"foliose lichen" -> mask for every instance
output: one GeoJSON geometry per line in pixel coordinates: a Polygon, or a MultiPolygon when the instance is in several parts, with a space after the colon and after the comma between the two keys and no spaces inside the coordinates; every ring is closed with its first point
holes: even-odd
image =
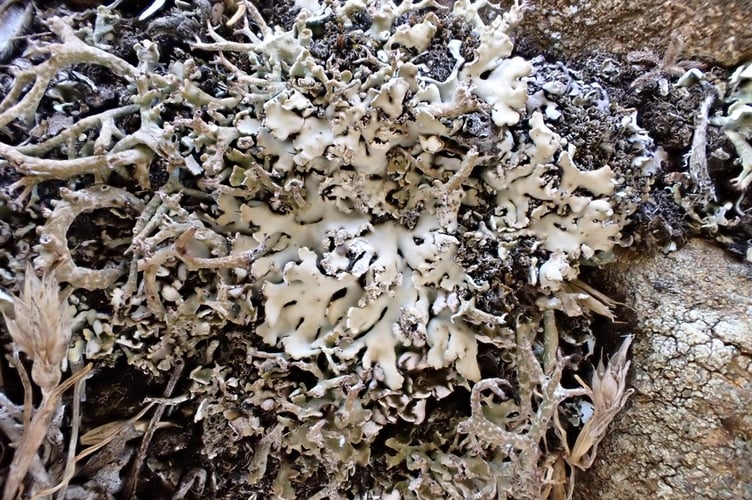
{"type": "MultiPolygon", "coordinates": [[[[51,179],[65,184],[39,233],[34,262],[74,288],[107,293],[108,310],[96,310],[80,298],[76,345],[87,359],[108,363],[117,356],[158,377],[181,361],[191,367],[188,409],[202,432],[205,460],[251,453],[239,491],[265,496],[321,498],[344,491],[367,498],[535,498],[566,495],[575,469],[589,467],[608,423],[626,401],[627,340],[609,362],[599,364],[589,385],[575,376],[594,354],[589,318],[596,314],[614,320],[613,301],[580,279],[580,268],[609,261],[616,246],[631,243],[624,232],[660,170],[660,156],[633,111],[614,105],[604,87],[562,64],[516,56],[510,35],[525,10],[518,2],[506,13],[484,0],[456,0],[450,8],[431,0],[397,2],[352,0],[341,2],[295,1],[291,26],[267,25],[251,2],[221,18],[234,28],[210,23],[188,52],[173,47],[167,56],[150,39],[139,40],[130,63],[111,44],[120,16],[101,6],[93,23],[53,17],[48,24],[59,40],[39,42],[32,49],[48,57],[33,68],[18,70],[14,85],[0,106],[0,126],[27,120],[72,66],[104,66],[119,80],[123,93],[115,102],[22,145],[0,144],[0,156],[22,176],[9,189],[20,190],[19,205],[51,179]],[[78,215],[107,209],[133,229],[102,243],[127,244],[124,258],[98,270],[76,263],[66,233],[78,215]],[[579,120],[587,138],[568,123],[579,120]]],[[[725,124],[728,133],[744,134],[734,110],[725,124]]],[[[199,9],[175,16],[193,16],[206,26],[211,11],[199,9]]],[[[750,170],[745,163],[737,182],[746,188],[750,170]]],[[[225,478],[215,494],[227,494],[225,478]]]]}

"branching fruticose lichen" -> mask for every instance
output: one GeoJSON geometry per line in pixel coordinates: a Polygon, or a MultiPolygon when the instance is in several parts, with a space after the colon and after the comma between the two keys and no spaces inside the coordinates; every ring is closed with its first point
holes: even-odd
{"type": "MultiPolygon", "coordinates": [[[[77,288],[106,290],[113,306],[105,327],[80,331],[93,360],[124,353],[130,363],[152,373],[165,372],[179,359],[191,364],[196,422],[203,423],[205,455],[234,454],[249,441],[255,450],[247,472],[247,491],[293,499],[316,477],[323,496],[343,489],[365,470],[371,479],[356,494],[433,498],[536,498],[563,491],[568,469],[588,467],[607,423],[625,402],[625,348],[615,357],[616,368],[599,366],[591,386],[564,387],[562,376],[591,354],[588,330],[560,335],[558,325],[566,317],[612,316],[611,301],[578,279],[580,265],[607,260],[630,216],[645,195],[657,166],[650,140],[627,111],[612,110],[606,92],[564,67],[514,56],[509,34],[523,13],[520,4],[503,14],[485,1],[455,1],[450,9],[432,2],[296,2],[297,15],[290,29],[268,26],[249,2],[241,26],[232,36],[211,25],[205,39],[191,45],[197,55],[176,54],[161,64],[157,46],[146,39],[137,45],[137,67],[106,51],[89,29],[75,33],[61,18],[49,21],[60,42],[37,48],[50,57],[32,70],[21,72],[0,107],[0,125],[31,117],[56,73],[73,64],[101,65],[123,80],[132,94],[128,103],[79,120],[70,129],[31,145],[0,144],[0,155],[23,176],[11,189],[26,188],[23,197],[48,178],[71,182],[40,229],[36,267],[56,270],[58,278],[77,288]],[[68,246],[67,230],[79,214],[105,208],[132,222],[125,259],[98,270],[77,265],[68,246]],[[613,144],[604,145],[599,164],[580,163],[576,145],[556,131],[574,109],[603,114],[613,144]],[[595,412],[572,450],[574,426],[559,418],[561,402],[591,398],[595,412]],[[201,85],[200,54],[215,54],[213,95],[201,85]],[[167,171],[170,179],[161,189],[151,185],[149,171],[167,171]],[[454,414],[446,403],[469,393],[467,406],[454,414]],[[214,352],[234,352],[222,345],[243,345],[244,360],[214,352]],[[123,120],[133,112],[139,117],[137,129],[128,129],[123,120]],[[483,356],[494,359],[494,368],[481,367],[483,356]],[[391,451],[375,456],[374,446],[391,451]],[[117,173],[118,187],[107,185],[117,173]]],[[[118,16],[100,8],[97,29],[118,16]]]]}

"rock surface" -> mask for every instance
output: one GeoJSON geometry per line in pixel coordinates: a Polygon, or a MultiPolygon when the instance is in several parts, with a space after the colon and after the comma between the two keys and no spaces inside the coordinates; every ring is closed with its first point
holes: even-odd
{"type": "Polygon", "coordinates": [[[535,45],[545,50],[559,52],[567,58],[574,58],[595,51],[625,55],[634,50],[648,50],[662,56],[674,36],[682,36],[686,43],[679,59],[699,59],[732,66],[752,57],[752,11],[748,0],[729,0],[721,2],[710,0],[661,1],[651,0],[552,0],[542,1],[534,0],[529,2],[534,8],[527,13],[520,31],[533,38],[535,45]]]}
{"type": "Polygon", "coordinates": [[[721,249],[699,240],[694,240],[678,252],[647,259],[629,259],[610,270],[609,280],[615,288],[626,292],[626,306],[634,310],[636,325],[632,365],[634,370],[632,384],[636,390],[631,402],[615,420],[599,450],[599,456],[592,469],[578,477],[578,498],[661,499],[728,499],[752,498],[752,326],[752,265],[734,260],[721,249]]]}

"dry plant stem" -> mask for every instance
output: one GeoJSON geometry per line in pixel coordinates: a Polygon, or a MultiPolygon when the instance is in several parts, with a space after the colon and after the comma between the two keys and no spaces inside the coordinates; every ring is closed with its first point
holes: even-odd
{"type": "MultiPolygon", "coordinates": [[[[551,469],[552,473],[550,493],[548,494],[548,498],[552,500],[563,500],[573,497],[567,486],[567,479],[566,463],[563,459],[559,458],[553,465],[551,469]]],[[[573,486],[575,482],[571,481],[568,483],[573,486]]]]}
{"type": "MultiPolygon", "coordinates": [[[[74,387],[71,422],[72,422],[69,443],[66,466],[63,476],[59,484],[51,491],[43,495],[45,496],[54,493],[55,489],[60,491],[57,496],[58,500],[64,500],[67,487],[75,472],[75,457],[81,421],[80,408],[80,403],[85,392],[85,384],[86,378],[81,378],[74,387]]],[[[74,376],[80,366],[80,359],[78,363],[71,363],[74,376]]]]}
{"type": "Polygon", "coordinates": [[[78,462],[91,455],[97,451],[103,448],[116,439],[125,430],[131,427],[143,417],[156,403],[152,402],[147,404],[144,408],[135,415],[126,421],[107,437],[98,443],[87,448],[75,456],[75,461],[78,462]]]}
{"type": "Polygon", "coordinates": [[[616,317],[612,311],[618,303],[579,279],[575,279],[567,283],[559,293],[567,293],[580,294],[584,293],[587,297],[583,302],[593,312],[607,318],[612,322],[616,322],[616,317]]]}
{"type": "Polygon", "coordinates": [[[13,358],[17,372],[21,381],[24,392],[23,421],[23,429],[28,429],[30,425],[33,406],[33,393],[30,379],[26,370],[23,366],[19,356],[18,349],[13,349],[13,358]]]}
{"type": "Polygon", "coordinates": [[[93,365],[89,364],[82,370],[58,386],[52,391],[44,395],[39,407],[33,417],[29,427],[25,429],[19,445],[16,449],[8,474],[3,494],[3,500],[14,500],[19,488],[29,469],[31,463],[37,455],[38,450],[47,433],[51,419],[58,409],[63,393],[91,371],[93,365]]]}
{"type": "MultiPolygon", "coordinates": [[[[127,499],[135,498],[135,494],[138,481],[138,475],[157,426],[163,415],[166,407],[166,403],[159,403],[150,421],[132,465],[123,493],[123,497],[127,499]]],[[[169,399],[182,373],[184,366],[182,361],[178,360],[166,388],[164,392],[164,397],[169,399]]]]}
{"type": "Polygon", "coordinates": [[[75,457],[76,447],[80,426],[80,398],[84,391],[85,377],[80,379],[74,388],[74,399],[72,417],[72,422],[66,466],[59,483],[53,487],[36,492],[31,498],[31,500],[38,500],[58,492],[57,500],[64,500],[69,481],[73,478],[75,472],[76,456],[75,457]]]}
{"type": "Polygon", "coordinates": [[[566,451],[565,459],[573,467],[577,467],[584,470],[591,466],[597,452],[597,446],[605,435],[607,427],[626,402],[635,389],[626,389],[626,378],[630,364],[627,360],[627,353],[632,340],[631,336],[625,339],[617,353],[612,356],[607,365],[600,361],[594,373],[590,387],[578,376],[574,376],[592,401],[594,407],[592,416],[584,425],[573,447],[570,452],[564,439],[566,451]]]}
{"type": "MultiPolygon", "coordinates": [[[[15,404],[11,401],[0,391],[0,429],[7,437],[12,442],[20,442],[24,428],[18,423],[23,417],[24,409],[15,404]]],[[[49,484],[50,480],[47,472],[41,461],[40,457],[37,454],[34,458],[29,468],[29,474],[32,480],[37,484],[49,484]]]]}

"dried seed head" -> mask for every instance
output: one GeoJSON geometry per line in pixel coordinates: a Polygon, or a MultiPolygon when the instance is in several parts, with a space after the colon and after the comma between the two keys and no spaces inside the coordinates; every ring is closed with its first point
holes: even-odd
{"type": "Polygon", "coordinates": [[[626,378],[630,363],[626,358],[628,350],[632,340],[632,336],[628,336],[625,340],[617,353],[613,355],[609,361],[608,366],[604,366],[603,359],[600,360],[592,381],[593,401],[596,407],[602,410],[609,410],[615,407],[621,408],[626,400],[624,397],[626,386],[626,378]]]}
{"type": "Polygon", "coordinates": [[[594,405],[593,414],[583,427],[579,434],[574,446],[565,458],[569,464],[584,470],[590,467],[596,455],[598,445],[605,435],[608,426],[616,415],[626,403],[633,390],[626,387],[626,379],[630,363],[627,359],[628,350],[632,340],[632,336],[628,336],[624,340],[621,347],[610,359],[606,367],[601,359],[593,376],[591,387],[587,387],[584,382],[580,381],[588,391],[594,405]]]}
{"type": "Polygon", "coordinates": [[[53,272],[38,279],[30,264],[27,268],[23,294],[13,299],[13,318],[4,315],[9,332],[15,345],[32,360],[32,379],[41,389],[44,395],[50,392],[59,384],[61,377],[61,365],[67,351],[71,336],[71,312],[66,297],[60,298],[58,282],[53,272]]]}
{"type": "Polygon", "coordinates": [[[605,368],[602,359],[598,365],[596,372],[593,377],[592,384],[593,396],[594,404],[599,408],[610,408],[619,397],[619,383],[614,377],[613,373],[605,368]]]}

